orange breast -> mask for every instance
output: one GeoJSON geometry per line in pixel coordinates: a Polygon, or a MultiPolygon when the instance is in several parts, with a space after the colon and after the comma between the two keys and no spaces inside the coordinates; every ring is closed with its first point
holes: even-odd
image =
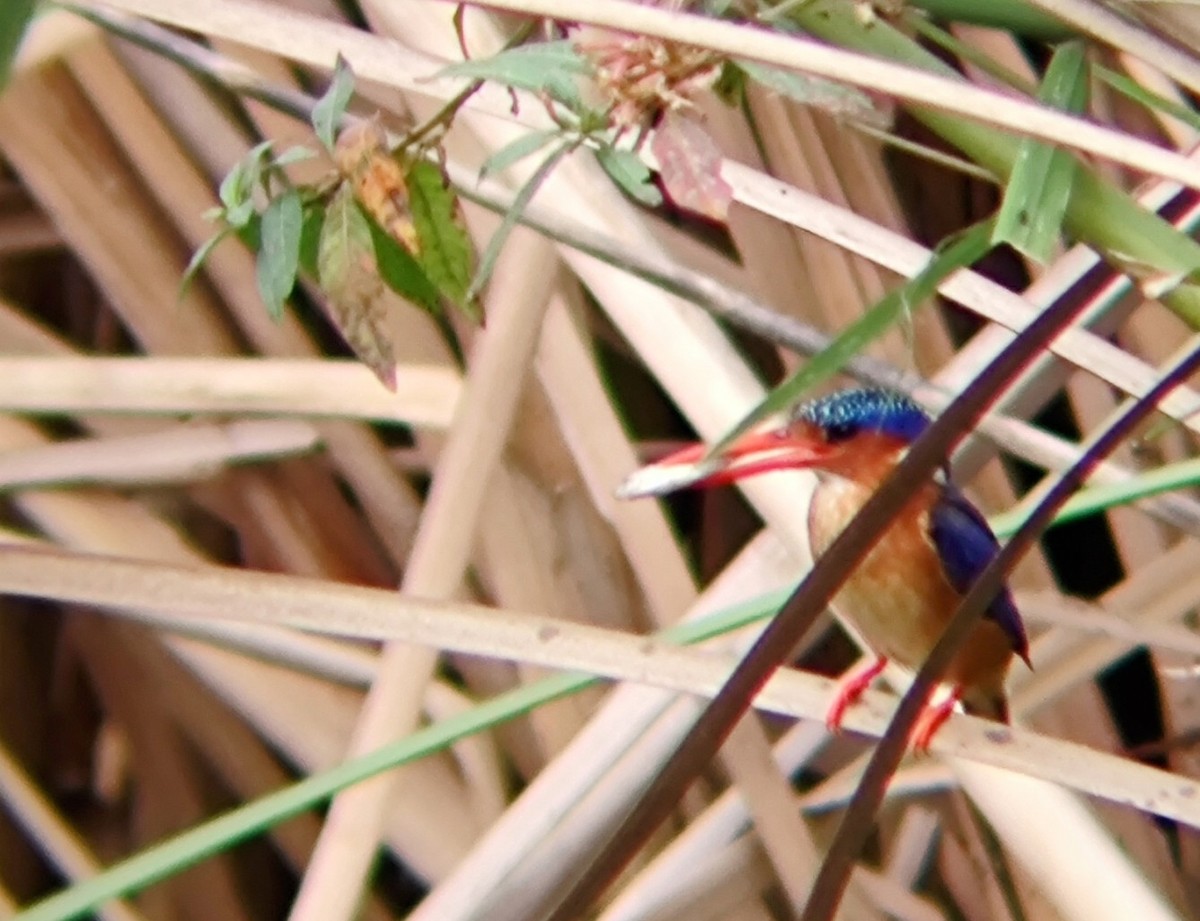
{"type": "MultiPolygon", "coordinates": [[[[919,668],[943,632],[961,598],[947,580],[929,536],[928,514],[936,495],[933,485],[919,487],[912,501],[838,592],[831,605],[835,612],[850,624],[874,651],[911,670],[919,668]]],[[[869,488],[836,476],[826,476],[814,494],[809,517],[810,538],[815,556],[823,553],[872,494],[869,488]]],[[[956,658],[947,677],[953,684],[999,686],[1012,656],[1011,645],[996,623],[982,620],[956,658]]]]}

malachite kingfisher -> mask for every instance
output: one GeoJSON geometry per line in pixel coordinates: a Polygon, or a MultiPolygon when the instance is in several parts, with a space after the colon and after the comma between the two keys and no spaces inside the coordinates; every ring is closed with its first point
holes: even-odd
{"type": "MultiPolygon", "coordinates": [[[[867,668],[853,670],[841,679],[825,720],[830,729],[838,730],[845,712],[891,661],[913,672],[923,664],[967,590],[998,551],[998,542],[980,511],[940,473],[934,480],[913,484],[911,501],[836,594],[830,606],[859,633],[877,657],[867,668]]],[[[686,448],[632,474],[617,493],[624,498],[659,495],[686,487],[729,483],[754,474],[783,469],[812,469],[819,479],[808,512],[808,532],[815,557],[825,551],[931,421],[916,403],[901,394],[881,389],[853,389],[797,405],[780,428],[746,434],[716,456],[708,457],[702,444],[686,448]]],[[[909,740],[915,749],[924,749],[959,701],[967,713],[1002,722],[1009,721],[1004,681],[1014,653],[1029,664],[1027,636],[1007,587],[993,601],[955,657],[945,678],[952,691],[936,705],[927,705],[909,740]]]]}

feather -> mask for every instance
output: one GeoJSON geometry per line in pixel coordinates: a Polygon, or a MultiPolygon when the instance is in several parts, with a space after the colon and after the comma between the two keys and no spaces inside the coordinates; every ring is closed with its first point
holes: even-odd
{"type": "MultiPolygon", "coordinates": [[[[929,523],[930,535],[946,577],[957,592],[965,594],[999,551],[999,544],[983,516],[968,499],[952,486],[946,485],[940,491],[940,495],[930,512],[929,523]]],[[[1022,622],[1009,591],[1006,586],[990,604],[984,615],[994,621],[1010,639],[1014,651],[1028,663],[1028,642],[1022,622]]]]}

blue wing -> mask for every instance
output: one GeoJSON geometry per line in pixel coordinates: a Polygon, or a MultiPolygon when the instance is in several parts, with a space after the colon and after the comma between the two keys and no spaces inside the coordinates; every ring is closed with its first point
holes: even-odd
{"type": "MultiPolygon", "coordinates": [[[[983,516],[957,489],[948,485],[943,488],[930,513],[930,534],[947,578],[956,591],[965,594],[999,550],[998,542],[983,516]]],[[[1008,636],[1016,653],[1028,662],[1028,643],[1022,622],[1009,591],[1006,587],[991,603],[984,615],[998,624],[1008,636]]]]}

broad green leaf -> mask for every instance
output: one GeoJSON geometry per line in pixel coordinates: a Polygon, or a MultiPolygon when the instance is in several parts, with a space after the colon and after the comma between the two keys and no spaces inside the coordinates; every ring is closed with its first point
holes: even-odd
{"type": "Polygon", "coordinates": [[[319,279],[319,243],[324,221],[325,207],[318,202],[305,203],[299,250],[299,260],[301,269],[313,278],[319,279]]]}
{"type": "Polygon", "coordinates": [[[641,203],[650,207],[657,207],[663,203],[662,193],[652,181],[652,172],[635,152],[627,150],[621,150],[605,145],[595,151],[598,162],[609,176],[631,197],[641,203]]]}
{"type": "Polygon", "coordinates": [[[6,84],[10,75],[12,64],[27,29],[33,18],[36,0],[3,0],[0,4],[0,89],[6,84]]]}
{"type": "Polygon", "coordinates": [[[841,118],[848,118],[882,128],[891,125],[891,115],[880,110],[866,93],[854,87],[824,79],[774,67],[746,59],[739,59],[734,63],[749,77],[766,88],[801,104],[819,108],[841,118]]]}
{"type": "Polygon", "coordinates": [[[903,318],[910,315],[931,298],[943,280],[955,271],[975,262],[991,249],[992,220],[988,220],[965,229],[947,240],[934,252],[928,264],[913,278],[887,295],[833,340],[828,347],[774,389],[769,395],[710,450],[710,455],[718,454],[739,437],[770,416],[789,410],[810,389],[840,371],[847,362],[903,318]]]}
{"type": "Polygon", "coordinates": [[[481,318],[477,304],[467,296],[471,280],[474,252],[470,239],[463,225],[457,198],[439,167],[430,161],[418,160],[411,165],[406,177],[409,205],[418,240],[417,260],[426,275],[439,291],[478,322],[481,318]]]}
{"type": "Polygon", "coordinates": [[[486,159],[480,168],[479,176],[481,180],[487,176],[504,170],[538,151],[561,134],[553,129],[527,132],[500,149],[486,159]]]}
{"type": "Polygon", "coordinates": [[[331,151],[334,147],[339,125],[344,115],[355,88],[355,77],[349,64],[339,52],[330,83],[325,93],[315,104],[312,111],[312,125],[319,140],[331,151]]]}
{"type": "Polygon", "coordinates": [[[543,92],[572,109],[583,109],[583,104],[575,78],[591,72],[591,67],[570,40],[535,42],[502,51],[490,57],[454,63],[437,72],[436,77],[462,77],[479,80],[490,80],[504,85],[537,93],[543,92]]]}
{"type": "Polygon", "coordinates": [[[318,275],[331,309],[331,316],[345,340],[357,355],[390,390],[395,388],[396,364],[391,344],[383,327],[387,308],[386,289],[378,271],[370,223],[360,208],[348,183],[343,182],[332,197],[326,212],[318,246],[318,275]]]}
{"type": "MultiPolygon", "coordinates": [[[[1043,263],[1048,261],[1060,235],[1078,165],[1072,152],[1026,137],[1021,143],[996,221],[993,244],[1007,243],[1031,258],[1043,263]]],[[[1058,47],[1049,64],[1038,94],[1039,100],[1051,106],[1073,112],[1081,112],[1086,104],[1088,81],[1085,43],[1072,40],[1058,47]]]]}
{"type": "Polygon", "coordinates": [[[258,253],[256,276],[259,290],[271,316],[277,320],[282,316],[285,301],[291,294],[299,266],[300,250],[303,222],[303,210],[299,193],[293,189],[289,189],[273,200],[263,212],[260,229],[261,246],[258,253]]]}
{"type": "Polygon", "coordinates": [[[233,228],[225,227],[206,240],[193,254],[182,275],[177,296],[181,300],[191,283],[214,249],[229,236],[233,233],[233,228]]]}
{"type": "Polygon", "coordinates": [[[567,141],[554,148],[518,192],[502,219],[501,224],[493,235],[480,259],[479,265],[466,295],[467,299],[472,300],[477,297],[489,280],[502,247],[523,212],[539,188],[555,167],[577,144],[567,141]]]}
{"type": "Polygon", "coordinates": [[[441,296],[437,288],[429,278],[416,258],[393,237],[368,216],[378,271],[385,284],[393,291],[436,316],[441,314],[442,308],[441,296]]]}
{"type": "Polygon", "coordinates": [[[224,209],[222,216],[227,223],[238,228],[243,227],[255,212],[252,194],[261,177],[273,141],[263,141],[251,149],[229,172],[222,181],[218,191],[219,199],[224,209]]]}

